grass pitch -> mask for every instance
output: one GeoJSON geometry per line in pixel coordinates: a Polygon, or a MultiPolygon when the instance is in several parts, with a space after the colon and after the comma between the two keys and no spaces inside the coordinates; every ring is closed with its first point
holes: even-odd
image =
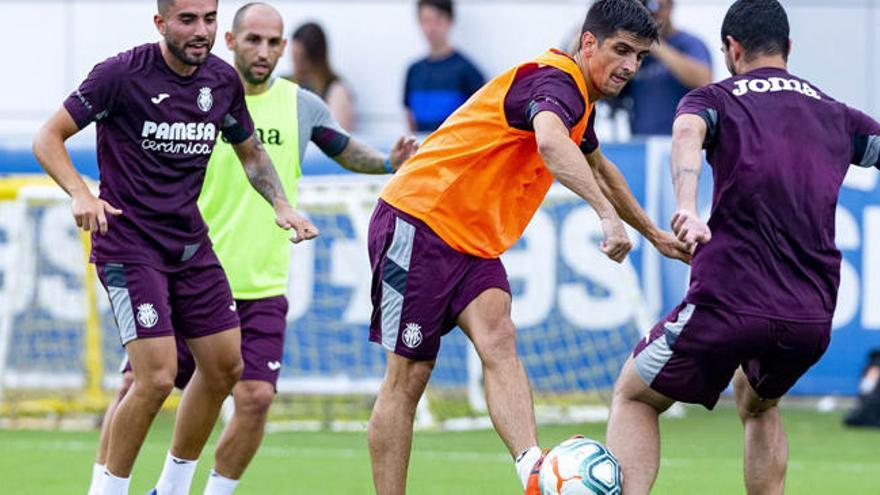
{"type": "MultiPolygon", "coordinates": [[[[237,494],[280,494],[365,495],[373,493],[365,432],[340,433],[321,432],[315,433],[270,433],[238,488],[237,494]]],[[[786,492],[792,494],[880,493],[880,430],[855,430],[842,428],[840,413],[822,414],[809,410],[782,407],[790,444],[790,458],[786,492]]],[[[661,468],[655,494],[744,494],[741,478],[742,432],[733,407],[725,406],[712,413],[691,406],[683,419],[663,419],[661,427],[663,438],[661,468]]],[[[521,493],[510,459],[494,431],[419,433],[415,435],[408,492],[415,495],[484,495],[521,493]]],[[[87,489],[98,434],[94,432],[26,431],[0,431],[0,485],[4,494],[83,494],[87,489]]],[[[160,415],[142,451],[135,469],[131,494],[147,493],[159,475],[171,434],[171,417],[160,415]]],[[[599,440],[604,439],[604,423],[540,428],[542,445],[551,446],[577,432],[599,440]]],[[[210,469],[215,434],[199,465],[192,492],[200,494],[210,469]]]]}

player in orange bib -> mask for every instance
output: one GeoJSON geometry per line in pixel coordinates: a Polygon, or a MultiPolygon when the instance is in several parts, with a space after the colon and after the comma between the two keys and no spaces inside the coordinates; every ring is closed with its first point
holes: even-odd
{"type": "Polygon", "coordinates": [[[600,249],[611,259],[620,263],[632,247],[621,218],[641,232],[663,255],[689,261],[690,253],[675,237],[656,228],[637,202],[619,171],[599,150],[592,123],[594,103],[601,98],[616,95],[633,75],[659,35],[650,13],[638,0],[599,0],[589,9],[582,32],[582,48],[572,57],[553,49],[494,78],[451,115],[386,186],[372,217],[369,232],[369,249],[373,273],[370,339],[387,349],[387,369],[368,427],[374,484],[378,495],[404,494],[415,411],[432,371],[442,336],[458,324],[472,341],[482,362],[487,403],[495,428],[516,461],[516,469],[524,486],[534,464],[540,459],[531,394],[525,371],[516,353],[516,331],[510,316],[511,290],[499,256],[517,242],[555,179],[587,201],[598,212],[605,237],[600,249]]]}

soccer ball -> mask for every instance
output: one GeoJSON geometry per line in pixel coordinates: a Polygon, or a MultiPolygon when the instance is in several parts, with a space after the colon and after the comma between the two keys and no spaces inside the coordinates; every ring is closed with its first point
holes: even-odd
{"type": "Polygon", "coordinates": [[[576,436],[559,444],[546,455],[539,473],[539,485],[541,495],[620,495],[622,491],[622,478],[619,463],[607,449],[600,443],[580,436],[576,436]]]}

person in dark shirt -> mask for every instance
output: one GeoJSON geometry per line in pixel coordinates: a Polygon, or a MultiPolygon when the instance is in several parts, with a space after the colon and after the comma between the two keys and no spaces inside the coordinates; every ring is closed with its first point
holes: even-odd
{"type": "MultiPolygon", "coordinates": [[[[234,413],[227,419],[214,451],[214,464],[202,495],[232,495],[261,443],[269,409],[273,401],[283,362],[288,304],[286,296],[291,255],[287,234],[270,222],[255,221],[271,215],[271,208],[250,186],[233,147],[222,136],[213,149],[198,202],[199,209],[208,227],[214,249],[228,279],[241,325],[241,350],[244,367],[239,381],[232,390],[234,413]]],[[[402,138],[384,155],[353,138],[333,119],[326,103],[317,95],[272,74],[286,47],[282,15],[269,4],[254,2],[242,6],[235,14],[230,31],[225,36],[226,45],[233,53],[234,66],[244,86],[245,100],[256,130],[273,162],[289,201],[296,206],[303,157],[310,142],[344,168],[360,173],[380,174],[399,167],[416,149],[415,140],[402,138]]],[[[118,402],[126,396],[134,380],[130,363],[126,360],[122,366],[122,386],[105,413],[88,495],[100,495],[110,426],[118,402]]],[[[183,390],[192,378],[196,364],[184,339],[178,338],[176,387],[183,390]]],[[[175,492],[173,473],[164,469],[156,485],[158,493],[183,493],[182,488],[175,492]]]]}
{"type": "Polygon", "coordinates": [[[625,494],[648,494],[659,468],[658,415],[676,401],[701,404],[711,410],[732,379],[738,411],[745,430],[744,475],[747,493],[779,494],[783,492],[788,447],[778,407],[779,400],[824,353],[829,343],[840,277],[841,254],[835,245],[835,214],[838,194],[850,164],[866,167],[880,167],[880,124],[863,113],[833,99],[810,82],[787,71],[787,60],[791,47],[787,14],[776,0],[738,0],[729,10],[720,29],[726,61],[733,77],[690,92],[679,104],[672,135],[672,170],[677,206],[671,225],[680,240],[695,247],[690,284],[685,300],[639,342],[616,384],[606,442],[622,464],[625,494]],[[713,208],[707,225],[696,214],[697,185],[702,161],[701,148],[705,148],[714,177],[713,208]]]}
{"type": "Polygon", "coordinates": [[[454,17],[453,2],[449,0],[420,0],[417,7],[419,24],[431,49],[428,56],[417,61],[410,65],[407,71],[404,90],[404,100],[410,131],[414,132],[427,133],[436,130],[445,119],[462,104],[485,83],[484,77],[473,63],[450,44],[449,33],[454,17]]]}
{"type": "MultiPolygon", "coordinates": [[[[103,494],[127,494],[133,464],[156,413],[172,389],[177,367],[175,335],[185,338],[197,363],[196,372],[178,408],[173,441],[165,463],[182,492],[187,492],[197,460],[217,418],[221,404],[239,378],[242,368],[239,320],[228,281],[212,247],[207,228],[196,203],[219,131],[234,148],[252,186],[273,206],[277,225],[296,232],[296,241],[316,237],[318,230],[292,209],[268,154],[256,135],[245,103],[243,86],[235,69],[210,53],[216,34],[217,0],[158,0],[155,24],[163,40],[139,46],[99,63],[34,137],[34,153],[45,170],[72,198],[72,213],[78,226],[93,233],[91,259],[109,296],[120,335],[134,373],[134,385],[116,409],[112,423],[103,483],[103,494]],[[91,123],[96,121],[100,192],[96,198],[73,167],[64,141],[91,123]]],[[[269,217],[253,221],[272,222],[269,217]]]]}
{"type": "Polygon", "coordinates": [[[618,101],[624,102],[627,107],[631,131],[633,135],[670,135],[677,104],[688,91],[708,84],[712,81],[711,58],[708,48],[699,38],[685,31],[677,29],[672,22],[672,13],[674,6],[674,0],[646,0],[646,5],[652,12],[660,28],[661,39],[652,49],[651,55],[646,58],[640,71],[622,92],[618,101]]]}

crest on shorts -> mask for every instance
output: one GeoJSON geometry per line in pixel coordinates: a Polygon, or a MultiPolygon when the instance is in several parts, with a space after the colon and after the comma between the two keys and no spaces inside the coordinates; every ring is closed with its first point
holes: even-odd
{"type": "Polygon", "coordinates": [[[158,314],[154,307],[151,303],[145,303],[138,306],[137,311],[137,319],[141,326],[145,328],[152,328],[158,323],[158,314]]]}
{"type": "Polygon", "coordinates": [[[405,345],[410,348],[415,348],[419,346],[422,340],[421,326],[415,323],[408,323],[403,331],[402,340],[405,345]]]}
{"type": "Polygon", "coordinates": [[[205,112],[209,112],[213,106],[213,97],[211,92],[211,88],[207,87],[202,87],[197,99],[197,104],[200,109],[205,112]]]}

